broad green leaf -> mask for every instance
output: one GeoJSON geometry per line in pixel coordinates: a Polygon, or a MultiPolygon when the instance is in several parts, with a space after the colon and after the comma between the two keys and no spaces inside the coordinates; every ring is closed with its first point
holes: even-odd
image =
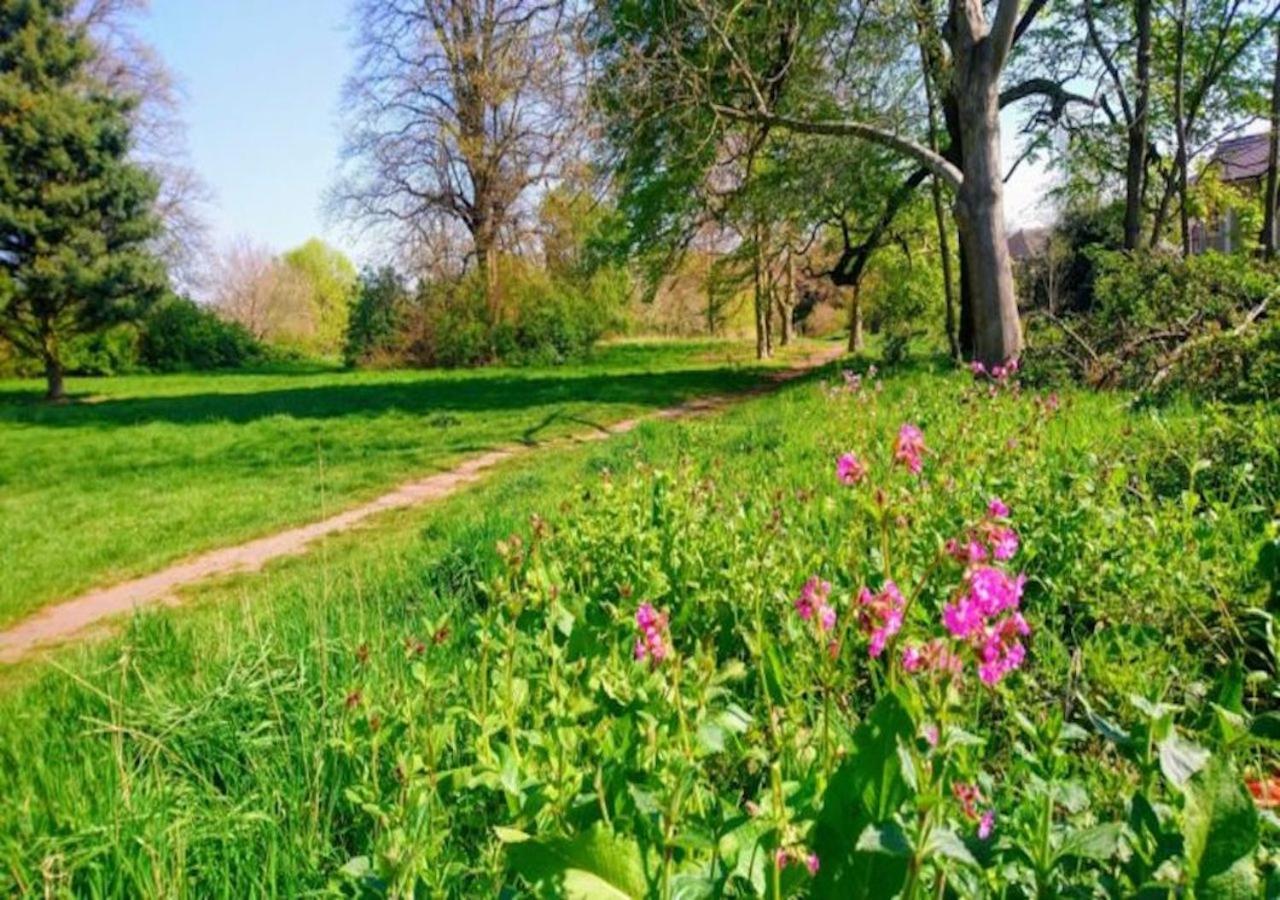
{"type": "Polygon", "coordinates": [[[963,842],[955,832],[946,828],[935,828],[930,832],[924,848],[926,857],[939,856],[966,865],[976,866],[977,862],[963,842]]]}
{"type": "Polygon", "coordinates": [[[1181,790],[1190,778],[1204,766],[1209,757],[1209,752],[1204,748],[1181,737],[1174,731],[1158,745],[1160,768],[1167,779],[1181,790]]]}
{"type": "Polygon", "coordinates": [[[1064,840],[1057,854],[1059,858],[1077,858],[1104,861],[1111,859],[1118,852],[1123,832],[1123,824],[1116,822],[1111,822],[1069,832],[1064,840]]]}
{"type": "Polygon", "coordinates": [[[572,838],[535,838],[507,843],[508,871],[520,877],[540,891],[574,900],[622,900],[645,897],[648,889],[641,853],[634,841],[614,835],[601,824],[572,838]]]}
{"type": "Polygon", "coordinates": [[[876,853],[891,856],[907,857],[911,855],[912,849],[909,839],[899,824],[892,822],[868,825],[861,834],[855,848],[861,852],[876,853]]]}
{"type": "Polygon", "coordinates": [[[1270,741],[1280,741],[1280,713],[1274,712],[1268,712],[1254,717],[1250,725],[1250,734],[1257,738],[1270,741]]]}
{"type": "Polygon", "coordinates": [[[1258,896],[1258,875],[1252,859],[1259,841],[1259,828],[1257,811],[1235,768],[1219,757],[1214,757],[1189,781],[1183,815],[1183,835],[1187,869],[1197,897],[1245,898],[1258,896]]]}

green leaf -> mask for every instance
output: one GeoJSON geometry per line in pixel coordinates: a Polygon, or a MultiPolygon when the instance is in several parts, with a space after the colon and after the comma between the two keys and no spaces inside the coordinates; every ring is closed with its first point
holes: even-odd
{"type": "Polygon", "coordinates": [[[1073,858],[1106,861],[1110,859],[1118,852],[1123,832],[1123,824],[1118,822],[1111,822],[1069,832],[1062,844],[1057,854],[1059,858],[1073,858]]]}
{"type": "Polygon", "coordinates": [[[1259,827],[1257,811],[1237,772],[1228,762],[1215,756],[1189,782],[1183,816],[1183,837],[1188,874],[1198,897],[1233,898],[1256,897],[1258,892],[1258,874],[1252,858],[1259,841],[1259,827]]]}
{"type": "Polygon", "coordinates": [[[913,849],[906,834],[898,823],[892,822],[868,825],[861,834],[855,848],[861,852],[882,854],[890,856],[909,857],[913,849]]]}
{"type": "Polygon", "coordinates": [[[1175,731],[1171,731],[1168,737],[1158,743],[1158,748],[1160,768],[1167,779],[1179,789],[1184,788],[1188,780],[1204,766],[1209,757],[1209,753],[1206,749],[1179,736],[1175,731]]]}
{"type": "Polygon", "coordinates": [[[977,866],[977,862],[963,842],[955,832],[946,828],[935,828],[930,833],[925,845],[925,857],[939,856],[966,865],[977,866]]]}
{"type": "Polygon", "coordinates": [[[867,827],[888,821],[912,792],[901,770],[899,747],[913,740],[916,728],[903,703],[891,692],[880,699],[852,734],[852,751],[834,773],[824,795],[822,810],[815,825],[813,846],[823,863],[810,888],[814,897],[853,898],[893,896],[906,880],[907,860],[897,856],[858,850],[857,845],[867,827]]]}
{"type": "Polygon", "coordinates": [[[1280,713],[1274,712],[1268,712],[1257,716],[1252,721],[1250,727],[1250,734],[1254,737],[1269,741],[1280,741],[1280,713]]]}
{"type": "Polygon", "coordinates": [[[648,889],[641,852],[635,842],[615,835],[601,824],[572,838],[536,838],[506,843],[509,872],[519,876],[539,891],[575,900],[622,900],[645,897],[648,889]]]}

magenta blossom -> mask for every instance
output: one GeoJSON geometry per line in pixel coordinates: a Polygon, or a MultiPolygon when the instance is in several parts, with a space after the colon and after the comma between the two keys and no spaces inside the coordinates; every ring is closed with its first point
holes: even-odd
{"type": "Polygon", "coordinates": [[[979,822],[977,833],[979,839],[984,841],[989,839],[994,830],[995,820],[995,813],[993,809],[988,809],[983,813],[979,822]]]}
{"type": "Polygon", "coordinates": [[[1005,527],[998,527],[990,531],[989,538],[991,542],[992,552],[995,559],[1001,561],[1006,561],[1010,559],[1017,553],[1019,546],[1019,539],[1017,533],[1013,529],[1005,527]]]}
{"type": "Polygon", "coordinates": [[[859,608],[859,621],[861,629],[870,636],[868,651],[870,656],[876,658],[882,654],[890,638],[898,632],[902,625],[906,601],[894,581],[886,581],[880,592],[873,594],[865,587],[861,588],[857,597],[859,608]]]}
{"type": "Polygon", "coordinates": [[[835,627],[837,619],[836,609],[829,602],[831,584],[815,575],[810,577],[802,588],[800,594],[794,602],[794,608],[801,619],[807,621],[814,620],[820,634],[832,631],[835,627]]]}
{"type": "Polygon", "coordinates": [[[998,497],[993,497],[988,504],[987,510],[989,517],[997,519],[1006,519],[1010,517],[1010,508],[998,497]]]}
{"type": "Polygon", "coordinates": [[[820,867],[820,861],[819,856],[815,853],[810,853],[806,858],[805,862],[807,870],[811,876],[816,876],[820,867]]]}
{"type": "Polygon", "coordinates": [[[866,475],[866,467],[851,451],[840,455],[837,460],[836,469],[837,478],[843,485],[854,485],[862,481],[866,475]]]}
{"type": "Polygon", "coordinates": [[[915,424],[907,423],[902,425],[895,440],[893,455],[895,461],[903,465],[914,474],[919,474],[923,467],[923,454],[926,450],[923,433],[915,424]]]}
{"type": "Polygon", "coordinates": [[[655,667],[669,655],[670,649],[667,639],[668,618],[666,612],[659,612],[648,602],[640,604],[635,616],[636,624],[640,633],[635,642],[634,655],[637,661],[648,661],[655,667]]]}
{"type": "Polygon", "coordinates": [[[1025,583],[1025,575],[1014,577],[1001,570],[987,566],[979,566],[970,570],[967,576],[967,590],[954,601],[944,606],[942,616],[943,624],[955,638],[968,642],[977,651],[979,678],[987,685],[994,685],[1010,672],[1020,667],[1025,659],[1025,649],[1020,638],[1030,635],[1030,627],[1018,610],[1025,583]]]}

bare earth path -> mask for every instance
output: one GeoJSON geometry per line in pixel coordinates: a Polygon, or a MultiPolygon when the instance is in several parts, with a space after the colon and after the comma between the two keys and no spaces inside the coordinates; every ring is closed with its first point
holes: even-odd
{"type": "MultiPolygon", "coordinates": [[[[219,576],[257,571],[275,559],[302,554],[318,539],[354,528],[379,513],[410,507],[441,499],[479,480],[487,470],[508,459],[563,442],[535,445],[513,445],[494,449],[464,461],[452,469],[409,482],[381,496],[330,517],[230,547],[210,551],[142,577],[93,591],[45,608],[0,633],[0,664],[16,663],[41,648],[66,641],[115,616],[155,603],[177,604],[179,589],[219,576]]],[[[568,439],[572,442],[596,441],[631,431],[646,418],[672,419],[719,410],[734,402],[769,391],[841,356],[842,346],[821,351],[769,375],[759,387],[735,394],[703,396],[640,418],[629,419],[568,439]]]]}

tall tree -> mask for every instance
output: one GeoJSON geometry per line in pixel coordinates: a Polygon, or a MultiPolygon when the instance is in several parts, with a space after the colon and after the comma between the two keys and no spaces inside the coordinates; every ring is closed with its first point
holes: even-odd
{"type": "Polygon", "coordinates": [[[283,263],[300,276],[309,288],[310,302],[314,310],[315,330],[310,349],[323,354],[335,354],[341,349],[358,286],[358,276],[354,265],[345,255],[316,238],[312,238],[302,245],[284,254],[283,263]]]}
{"type": "Polygon", "coordinates": [[[357,0],[359,58],[345,88],[345,109],[351,123],[345,146],[345,172],[333,195],[334,208],[363,222],[391,226],[396,237],[418,241],[435,239],[442,222],[460,225],[470,238],[471,259],[482,273],[490,319],[500,316],[496,263],[503,241],[518,224],[535,187],[551,179],[579,140],[575,121],[581,84],[575,60],[575,36],[564,0],[357,0]]]}
{"type": "Polygon", "coordinates": [[[1277,205],[1280,201],[1280,29],[1277,29],[1269,122],[1268,159],[1264,199],[1264,221],[1262,235],[1264,257],[1269,261],[1275,259],[1277,246],[1277,205]]]}
{"type": "MultiPolygon", "coordinates": [[[[872,142],[910,159],[941,180],[951,192],[974,308],[974,353],[991,364],[1019,355],[1021,333],[1004,225],[998,86],[1019,20],[1018,0],[999,0],[990,19],[980,3],[951,0],[942,30],[948,45],[962,159],[958,166],[917,138],[924,116],[917,109],[903,129],[888,114],[903,98],[893,87],[894,65],[878,72],[879,106],[867,102],[868,85],[846,83],[834,90],[829,78],[845,59],[869,49],[863,26],[876,19],[868,4],[835,2],[814,4],[797,0],[771,0],[750,6],[713,0],[654,0],[607,4],[611,78],[634,84],[633,96],[643,115],[664,115],[652,100],[670,106],[698,106],[724,122],[872,142]]],[[[918,59],[907,58],[913,72],[919,70],[918,59]]],[[[904,46],[917,54],[914,37],[904,46]]]]}
{"type": "Polygon", "coordinates": [[[43,362],[50,400],[64,395],[62,345],[70,337],[139,315],[165,288],[164,270],[146,248],[160,229],[153,210],[158,187],[150,174],[131,161],[130,99],[114,95],[92,76],[93,46],[73,20],[70,0],[0,0],[0,333],[20,349],[43,362]]]}

